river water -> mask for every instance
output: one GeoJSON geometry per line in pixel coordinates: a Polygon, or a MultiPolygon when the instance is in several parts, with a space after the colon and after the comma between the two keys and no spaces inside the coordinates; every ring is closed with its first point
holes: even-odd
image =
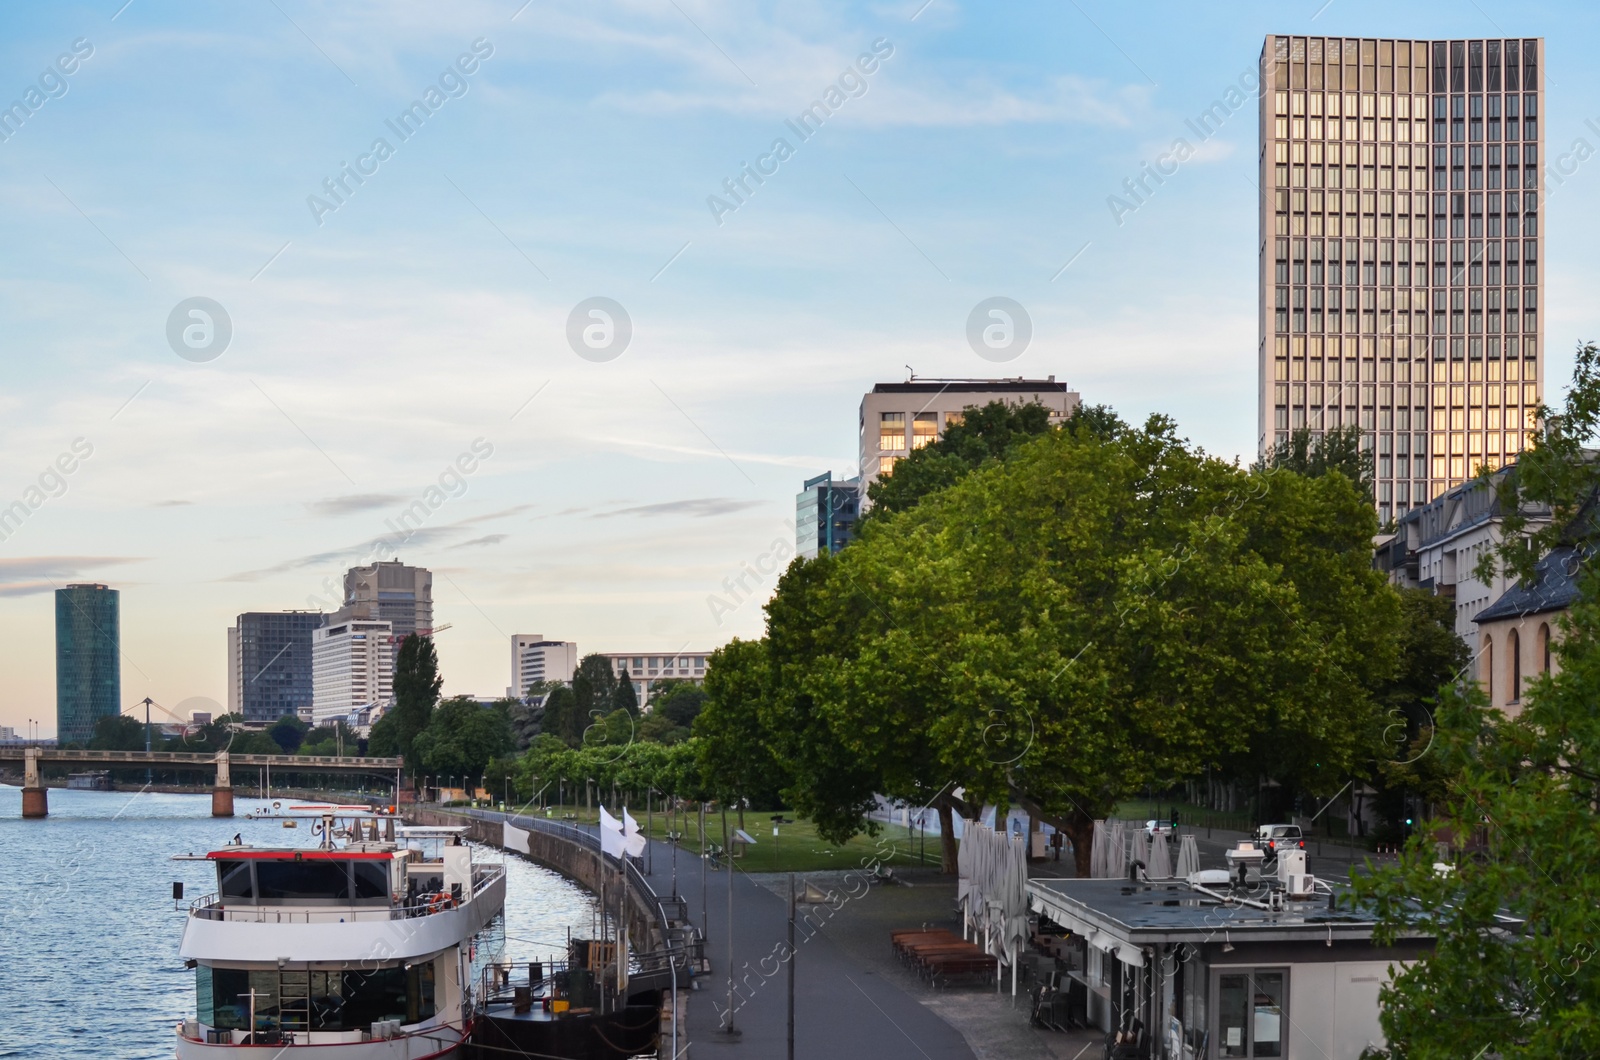
{"type": "MultiPolygon", "coordinates": [[[[185,918],[171,900],[172,882],[182,881],[189,900],[216,890],[210,863],[169,860],[175,854],[206,852],[241,834],[245,841],[267,845],[311,845],[310,829],[285,830],[277,820],[249,820],[243,816],[266,804],[259,799],[236,798],[234,819],[212,819],[209,795],[49,790],[49,818],[22,821],[20,788],[0,786],[0,1058],[165,1058],[174,1055],[173,1025],[194,1013],[194,972],[185,969],[177,951],[185,918]]],[[[591,894],[566,878],[496,849],[478,848],[477,859],[506,861],[508,872],[506,912],[507,956],[518,962],[563,954],[568,932],[589,936],[596,908],[591,894]]]]}

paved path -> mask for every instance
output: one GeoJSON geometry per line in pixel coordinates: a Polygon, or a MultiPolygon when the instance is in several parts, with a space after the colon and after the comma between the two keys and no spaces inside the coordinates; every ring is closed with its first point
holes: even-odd
{"type": "MultiPolygon", "coordinates": [[[[700,921],[703,895],[709,919],[706,950],[714,973],[701,979],[689,1009],[688,1028],[693,1057],[741,1057],[780,1058],[785,1055],[788,966],[783,960],[787,935],[787,902],[741,871],[733,871],[733,966],[736,970],[732,1023],[743,1033],[736,1042],[719,1041],[716,1034],[728,1006],[728,871],[708,870],[702,892],[700,859],[678,852],[678,892],[686,899],[692,920],[700,921]]],[[[825,919],[824,908],[809,911],[810,921],[797,922],[795,970],[796,1056],[799,1060],[832,1060],[837,1057],[922,1058],[929,1060],[976,1060],[959,1031],[874,968],[852,959],[820,926],[825,919]]],[[[671,845],[655,841],[652,884],[663,892],[671,890],[671,845]]],[[[851,890],[842,890],[837,901],[848,904],[851,890]]],[[[862,892],[868,888],[863,879],[852,890],[862,892]]]]}
{"type": "MultiPolygon", "coordinates": [[[[787,902],[739,869],[733,871],[733,1024],[742,1034],[734,1040],[716,1035],[728,1008],[728,870],[707,869],[703,890],[700,858],[678,850],[676,891],[685,899],[691,921],[707,928],[706,952],[713,972],[698,979],[688,1011],[685,1060],[754,1058],[780,1060],[786,1055],[788,966],[783,959],[787,934],[787,902]]],[[[887,1060],[979,1060],[958,1030],[871,964],[854,959],[820,927],[833,914],[814,909],[809,925],[797,921],[795,975],[795,1057],[799,1060],[835,1060],[858,1057],[887,1060]]],[[[653,864],[647,878],[662,896],[673,893],[673,846],[652,840],[653,864]]],[[[839,895],[843,905],[851,902],[850,891],[866,892],[864,879],[839,895]]],[[[880,941],[885,951],[890,947],[885,933],[880,941]]]]}

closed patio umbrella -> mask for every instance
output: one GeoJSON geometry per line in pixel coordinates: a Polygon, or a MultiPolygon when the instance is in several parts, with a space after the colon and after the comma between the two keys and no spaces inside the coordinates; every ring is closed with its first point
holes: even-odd
{"type": "Polygon", "coordinates": [[[1093,826],[1090,866],[1090,878],[1105,878],[1108,849],[1108,841],[1107,822],[1103,820],[1096,820],[1093,826]]]}
{"type": "Polygon", "coordinates": [[[1144,828],[1136,824],[1133,827],[1133,833],[1131,847],[1131,862],[1137,862],[1148,873],[1150,854],[1150,838],[1144,828]]]}
{"type": "Polygon", "coordinates": [[[1180,878],[1185,879],[1193,873],[1200,870],[1196,839],[1193,834],[1186,834],[1181,837],[1176,869],[1174,875],[1180,878]]]}
{"type": "Polygon", "coordinates": [[[1126,876],[1127,862],[1127,841],[1123,821],[1109,821],[1108,826],[1109,836],[1106,878],[1122,878],[1126,876]]]}
{"type": "Polygon", "coordinates": [[[1171,857],[1168,841],[1163,837],[1157,836],[1152,838],[1150,856],[1147,866],[1148,876],[1152,879],[1166,879],[1172,877],[1171,864],[1171,857]]]}

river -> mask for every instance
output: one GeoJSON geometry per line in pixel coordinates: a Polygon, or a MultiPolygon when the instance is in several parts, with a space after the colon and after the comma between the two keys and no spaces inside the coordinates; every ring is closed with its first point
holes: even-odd
{"type": "MultiPolygon", "coordinates": [[[[216,890],[210,863],[169,860],[175,854],[206,852],[241,834],[245,841],[267,845],[311,845],[310,829],[285,830],[277,820],[244,817],[265,804],[259,799],[236,798],[234,820],[210,817],[210,795],[50,790],[48,819],[22,820],[20,788],[0,785],[0,1058],[166,1058],[174,1055],[173,1026],[195,1009],[194,976],[177,955],[185,916],[172,902],[172,882],[183,881],[188,899],[216,890]]],[[[507,861],[508,875],[506,911],[507,957],[520,962],[563,954],[568,931],[589,935],[596,907],[591,895],[573,882],[518,857],[479,847],[476,858],[507,861]]]]}

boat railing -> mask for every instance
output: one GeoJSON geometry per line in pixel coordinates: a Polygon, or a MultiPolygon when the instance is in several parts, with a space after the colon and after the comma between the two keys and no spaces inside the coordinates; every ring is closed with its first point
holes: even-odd
{"type": "MultiPolygon", "coordinates": [[[[369,907],[332,904],[321,906],[294,907],[245,903],[231,904],[220,901],[217,894],[213,893],[194,900],[189,906],[189,915],[197,919],[217,921],[256,923],[311,923],[366,922],[413,919],[447,911],[455,906],[454,901],[443,901],[436,897],[398,905],[369,907]]],[[[501,865],[474,866],[473,893],[475,897],[505,875],[501,865]]]]}

